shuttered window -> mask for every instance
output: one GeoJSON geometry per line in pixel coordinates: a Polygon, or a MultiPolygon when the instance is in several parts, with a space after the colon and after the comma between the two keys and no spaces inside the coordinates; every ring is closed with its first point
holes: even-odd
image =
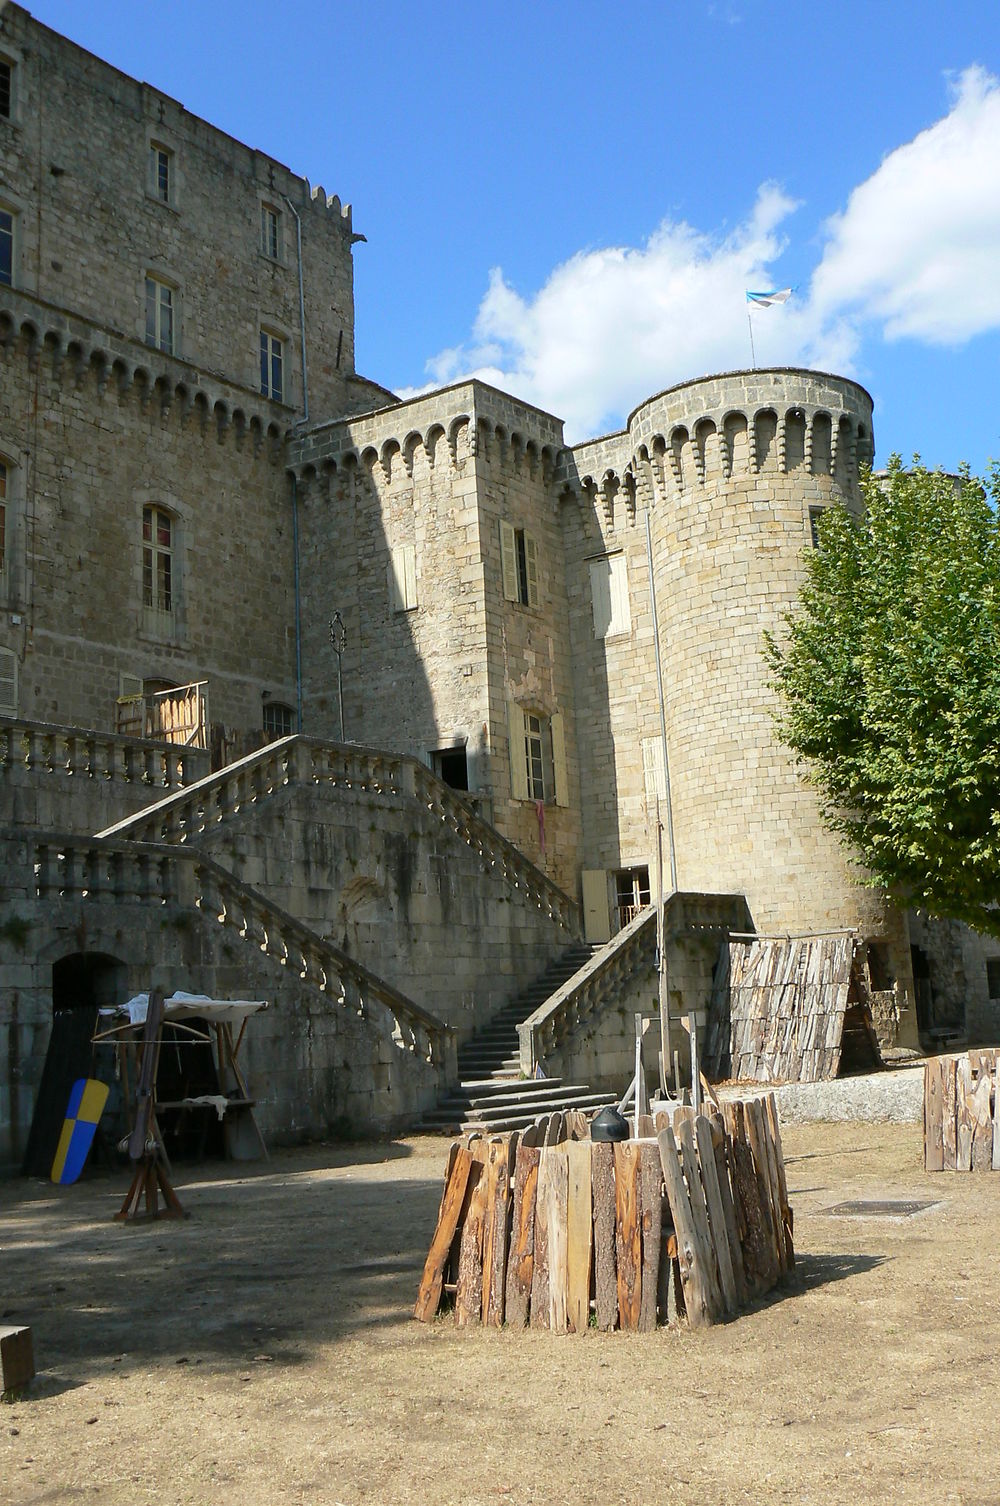
{"type": "Polygon", "coordinates": [[[500,526],[502,581],[503,595],[506,600],[537,608],[539,602],[539,584],[537,547],[535,539],[523,529],[516,529],[501,519],[500,526]]]}
{"type": "Polygon", "coordinates": [[[618,553],[590,561],[590,568],[595,638],[601,639],[630,634],[631,628],[626,562],[624,553],[618,553]]]}
{"type": "Polygon", "coordinates": [[[402,612],[415,609],[418,605],[417,596],[415,561],[415,547],[411,545],[401,545],[391,550],[388,574],[391,608],[393,612],[402,612]]]}

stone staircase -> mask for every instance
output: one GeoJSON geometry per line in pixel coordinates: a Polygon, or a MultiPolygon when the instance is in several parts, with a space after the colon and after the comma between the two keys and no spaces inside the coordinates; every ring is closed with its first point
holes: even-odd
{"type": "Polygon", "coordinates": [[[518,1027],[591,960],[598,947],[579,944],[565,951],[538,979],[494,1016],[487,1025],[460,1048],[458,1054],[459,1083],[418,1126],[425,1131],[454,1131],[476,1128],[499,1131],[527,1127],[539,1115],[575,1108],[590,1111],[615,1101],[615,1094],[593,1092],[586,1084],[568,1083],[552,1078],[522,1078],[520,1072],[518,1027]]]}

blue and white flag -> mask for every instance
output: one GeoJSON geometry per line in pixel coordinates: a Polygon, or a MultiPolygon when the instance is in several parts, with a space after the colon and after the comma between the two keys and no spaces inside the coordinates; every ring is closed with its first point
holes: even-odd
{"type": "Polygon", "coordinates": [[[763,307],[769,307],[782,304],[790,298],[794,290],[792,287],[764,292],[746,290],[746,302],[763,307]]]}

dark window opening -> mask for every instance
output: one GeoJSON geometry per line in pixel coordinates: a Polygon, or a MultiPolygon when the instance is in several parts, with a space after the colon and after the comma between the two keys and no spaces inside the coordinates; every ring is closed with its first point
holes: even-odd
{"type": "Polygon", "coordinates": [[[13,72],[11,64],[4,60],[0,60],[0,117],[11,118],[12,98],[12,76],[13,72]]]}
{"type": "Polygon", "coordinates": [[[809,517],[810,535],[812,547],[818,549],[820,546],[820,520],[826,509],[822,507],[810,507],[809,512],[809,517]]]}
{"type": "Polygon", "coordinates": [[[266,701],[263,706],[263,731],[271,741],[290,735],[294,730],[295,713],[291,707],[283,703],[272,701],[266,701]]]}
{"type": "Polygon", "coordinates": [[[615,874],[616,894],[616,905],[619,929],[625,928],[651,901],[651,896],[648,867],[644,866],[619,871],[615,874]]]}
{"type": "Polygon", "coordinates": [[[0,208],[0,285],[13,286],[14,250],[14,219],[13,214],[0,208]]]}
{"type": "Polygon", "coordinates": [[[1000,1000],[1000,958],[991,958],[986,961],[988,997],[992,1000],[1000,1000]]]}
{"type": "Polygon", "coordinates": [[[895,982],[889,964],[889,950],[886,943],[869,941],[867,945],[867,961],[871,990],[880,992],[892,990],[895,982]]]}
{"type": "Polygon", "coordinates": [[[433,772],[444,783],[454,789],[461,791],[469,791],[468,761],[465,746],[434,751],[431,756],[433,772]]]}

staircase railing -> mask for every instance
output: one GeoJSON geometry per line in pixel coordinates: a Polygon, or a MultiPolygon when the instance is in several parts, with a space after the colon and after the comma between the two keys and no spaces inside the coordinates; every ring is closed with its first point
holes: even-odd
{"type": "Polygon", "coordinates": [[[58,775],[80,779],[92,779],[171,791],[194,784],[209,772],[210,755],[206,750],[162,743],[115,733],[106,733],[22,719],[0,719],[0,771],[5,775],[20,771],[41,776],[58,775]]]}
{"type": "MultiPolygon", "coordinates": [[[[620,984],[624,984],[643,968],[655,968],[657,933],[655,904],[642,908],[637,915],[518,1027],[520,1068],[528,1076],[568,1040],[587,1019],[614,998],[620,984]]],[[[677,936],[699,937],[715,942],[752,924],[744,895],[675,892],[667,896],[664,907],[665,949],[677,936]]]]}
{"type": "Polygon", "coordinates": [[[383,1029],[396,1045],[452,1077],[454,1064],[454,1030],[249,886],[238,881],[227,869],[193,848],[47,832],[35,839],[11,828],[0,835],[28,843],[36,899],[190,906],[238,932],[241,938],[297,973],[301,980],[322,992],[329,1001],[383,1029]],[[379,1018],[380,1008],[389,1018],[379,1018]]]}
{"type": "Polygon", "coordinates": [[[528,1076],[578,1030],[585,1020],[617,992],[618,987],[644,966],[656,964],[656,908],[649,906],[640,911],[636,917],[562,985],[530,1016],[518,1026],[520,1069],[528,1076]]]}
{"type": "Polygon", "coordinates": [[[104,830],[99,836],[174,844],[190,842],[211,828],[293,784],[322,785],[417,802],[477,853],[485,866],[496,870],[507,884],[516,889],[572,935],[579,934],[579,906],[502,834],[476,813],[472,806],[415,758],[352,744],[334,743],[295,734],[272,743],[104,830]]]}

